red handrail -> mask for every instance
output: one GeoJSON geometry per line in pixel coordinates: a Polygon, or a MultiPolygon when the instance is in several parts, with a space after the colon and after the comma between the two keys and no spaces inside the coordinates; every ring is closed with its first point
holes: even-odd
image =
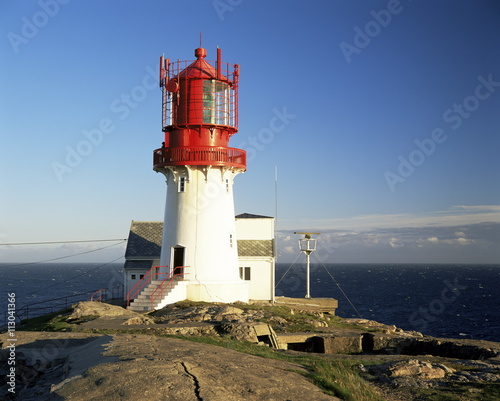
{"type": "Polygon", "coordinates": [[[126,302],[127,308],[130,304],[131,300],[135,299],[138,294],[147,286],[151,283],[153,276],[158,276],[162,274],[168,274],[166,273],[158,273],[157,271],[161,267],[168,267],[166,266],[153,266],[144,276],[141,280],[136,283],[128,292],[126,295],[126,302]],[[155,269],[157,270],[154,273],[153,270],[155,269]]]}
{"type": "Polygon", "coordinates": [[[103,294],[105,297],[105,291],[107,290],[105,287],[104,289],[100,289],[96,291],[91,295],[90,300],[91,302],[94,301],[94,296],[96,296],[95,302],[102,302],[103,298],[103,294]]]}
{"type": "MultiPolygon", "coordinates": [[[[176,278],[180,278],[184,276],[184,275],[189,273],[179,273],[173,274],[173,272],[153,291],[153,292],[150,296],[151,306],[151,310],[154,309],[155,304],[156,300],[161,299],[165,290],[172,287],[172,283],[174,282],[176,278]]],[[[180,268],[182,269],[190,266],[179,266],[175,268],[180,268]]]]}

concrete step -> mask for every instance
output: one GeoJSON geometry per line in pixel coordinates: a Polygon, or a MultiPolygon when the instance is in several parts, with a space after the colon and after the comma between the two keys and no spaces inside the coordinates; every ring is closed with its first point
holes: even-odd
{"type": "Polygon", "coordinates": [[[147,306],[140,306],[132,307],[132,304],[129,309],[130,310],[136,312],[143,312],[148,311],[151,309],[147,306]]]}
{"type": "Polygon", "coordinates": [[[152,283],[142,290],[140,294],[135,299],[131,301],[129,308],[130,310],[138,312],[148,311],[153,309],[165,299],[175,287],[178,283],[173,283],[173,285],[163,290],[162,297],[157,299],[152,305],[150,297],[153,292],[164,282],[160,281],[153,281],[152,283]]]}
{"type": "Polygon", "coordinates": [[[151,306],[151,302],[147,300],[137,300],[139,301],[135,301],[129,305],[132,306],[141,306],[139,307],[146,306],[151,306]]]}

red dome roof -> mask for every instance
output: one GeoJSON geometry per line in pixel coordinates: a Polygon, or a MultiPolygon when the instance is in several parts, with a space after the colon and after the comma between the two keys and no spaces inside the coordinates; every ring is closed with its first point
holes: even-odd
{"type": "MultiPolygon", "coordinates": [[[[217,72],[215,68],[208,62],[204,59],[206,56],[206,50],[203,48],[196,48],[195,51],[195,55],[197,59],[182,71],[178,75],[178,77],[187,78],[196,78],[213,79],[217,79],[217,72]]],[[[223,81],[228,81],[227,77],[221,74],[219,79],[223,81]]]]}

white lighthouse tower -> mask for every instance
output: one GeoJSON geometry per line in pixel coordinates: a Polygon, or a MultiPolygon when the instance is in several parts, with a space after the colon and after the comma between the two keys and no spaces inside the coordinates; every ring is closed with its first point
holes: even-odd
{"type": "Polygon", "coordinates": [[[237,132],[238,114],[238,86],[239,66],[221,62],[221,52],[218,48],[216,62],[205,61],[206,49],[197,47],[194,61],[171,61],[161,56],[160,61],[160,85],[163,91],[163,122],[164,142],[162,147],[154,151],[154,170],[166,176],[167,191],[160,265],[160,272],[175,278],[185,291],[185,299],[198,301],[221,302],[248,301],[248,287],[239,275],[233,192],[233,183],[236,175],[246,170],[246,154],[244,150],[228,147],[230,137],[237,132]]]}

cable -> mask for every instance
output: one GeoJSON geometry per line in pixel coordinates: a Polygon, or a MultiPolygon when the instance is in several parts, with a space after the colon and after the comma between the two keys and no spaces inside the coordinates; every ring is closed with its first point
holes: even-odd
{"type": "Polygon", "coordinates": [[[99,242],[121,241],[125,241],[128,239],[101,239],[97,240],[82,240],[60,241],[55,241],[37,242],[15,243],[0,243],[0,246],[5,245],[11,246],[20,245],[35,245],[56,244],[77,243],[99,242]]]}
{"type": "Polygon", "coordinates": [[[283,275],[278,282],[278,283],[275,284],[275,287],[276,289],[279,284],[284,278],[288,272],[293,266],[297,260],[301,253],[300,252],[290,266],[283,275]]]}
{"type": "Polygon", "coordinates": [[[316,258],[322,265],[328,274],[332,279],[342,293],[349,303],[359,317],[359,318],[363,319],[363,318],[359,312],[350,300],[348,296],[347,296],[333,276],[320,259],[316,257],[316,258]]]}
{"type": "Polygon", "coordinates": [[[80,274],[49,286],[44,288],[44,290],[57,286],[70,281],[74,279],[82,276],[108,265],[122,258],[122,256],[119,257],[111,261],[104,264],[98,266],[90,270],[88,270],[80,274]]]}
{"type": "Polygon", "coordinates": [[[118,240],[121,241],[121,242],[93,250],[86,251],[70,255],[59,257],[41,261],[15,264],[11,265],[16,267],[19,266],[33,265],[43,263],[54,261],[81,255],[90,253],[112,247],[120,244],[123,243],[123,240],[118,240]]]}

